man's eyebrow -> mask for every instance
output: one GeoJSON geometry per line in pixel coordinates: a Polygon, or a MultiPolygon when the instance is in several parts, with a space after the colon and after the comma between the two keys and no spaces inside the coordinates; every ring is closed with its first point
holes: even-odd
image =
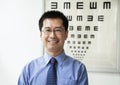
{"type": "Polygon", "coordinates": [[[45,27],[43,28],[48,29],[49,28],[50,30],[50,27],[45,27]]]}
{"type": "Polygon", "coordinates": [[[62,26],[56,26],[58,27],[54,27],[57,28],[62,28],[62,26]]]}

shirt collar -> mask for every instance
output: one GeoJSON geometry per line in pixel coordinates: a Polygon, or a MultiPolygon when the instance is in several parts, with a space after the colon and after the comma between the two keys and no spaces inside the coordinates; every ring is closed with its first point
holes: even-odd
{"type": "MultiPolygon", "coordinates": [[[[54,58],[57,60],[59,66],[60,65],[61,66],[65,59],[65,52],[63,50],[63,52],[54,58]]],[[[47,53],[45,52],[44,56],[43,57],[45,61],[46,66],[49,62],[49,60],[53,57],[51,56],[47,53]]]]}

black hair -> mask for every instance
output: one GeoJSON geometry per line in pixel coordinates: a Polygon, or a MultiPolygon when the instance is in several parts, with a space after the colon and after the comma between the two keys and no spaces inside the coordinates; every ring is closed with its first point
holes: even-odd
{"type": "Polygon", "coordinates": [[[69,30],[68,29],[68,23],[69,23],[67,18],[63,13],[59,11],[53,11],[55,10],[51,11],[48,11],[44,13],[41,17],[39,21],[39,30],[41,31],[42,30],[43,22],[45,19],[50,18],[60,18],[63,22],[63,26],[65,27],[65,31],[69,30]]]}

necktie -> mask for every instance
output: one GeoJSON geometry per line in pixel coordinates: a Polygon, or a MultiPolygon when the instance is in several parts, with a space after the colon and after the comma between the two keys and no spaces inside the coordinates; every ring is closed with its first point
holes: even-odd
{"type": "Polygon", "coordinates": [[[47,84],[45,85],[57,85],[57,79],[56,68],[56,64],[57,62],[55,58],[51,58],[50,63],[51,66],[50,67],[48,71],[47,78],[47,84]]]}

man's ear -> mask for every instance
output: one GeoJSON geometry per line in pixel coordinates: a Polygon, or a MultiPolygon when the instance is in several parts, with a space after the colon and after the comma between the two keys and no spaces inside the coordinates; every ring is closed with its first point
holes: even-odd
{"type": "Polygon", "coordinates": [[[40,32],[40,39],[42,39],[42,32],[40,32]]]}
{"type": "Polygon", "coordinates": [[[65,41],[68,37],[68,31],[69,30],[65,31],[66,39],[65,37],[65,41]]]}

